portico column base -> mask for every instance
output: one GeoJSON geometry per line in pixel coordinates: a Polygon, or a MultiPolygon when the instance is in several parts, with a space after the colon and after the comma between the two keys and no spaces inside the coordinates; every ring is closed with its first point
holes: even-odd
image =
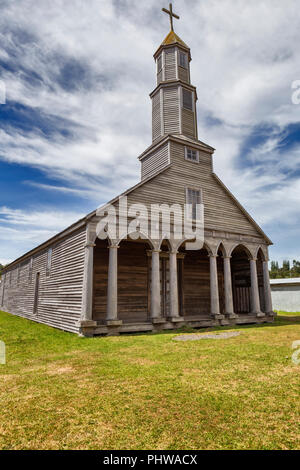
{"type": "Polygon", "coordinates": [[[262,312],[258,312],[253,314],[256,315],[257,318],[265,317],[266,315],[266,314],[262,312]]]}
{"type": "Polygon", "coordinates": [[[82,320],[77,323],[77,325],[79,328],[79,336],[86,337],[93,337],[94,335],[94,330],[96,326],[97,328],[97,323],[96,321],[88,320],[82,320]]]}
{"type": "Polygon", "coordinates": [[[123,321],[121,320],[107,320],[106,323],[107,326],[115,327],[117,326],[121,326],[123,323],[123,321]]]}
{"type": "Polygon", "coordinates": [[[212,314],[211,317],[216,320],[221,320],[225,319],[225,315],[219,314],[212,314]]]}
{"type": "Polygon", "coordinates": [[[225,313],[225,316],[230,319],[234,319],[238,318],[238,315],[235,313],[225,313]]]}
{"type": "Polygon", "coordinates": [[[179,316],[175,316],[177,317],[168,317],[168,320],[173,323],[177,323],[184,322],[184,318],[179,316]]]}
{"type": "Polygon", "coordinates": [[[277,313],[273,311],[269,312],[267,312],[266,315],[269,316],[273,317],[277,317],[277,313]]]}
{"type": "Polygon", "coordinates": [[[154,318],[151,320],[153,324],[162,324],[166,322],[166,318],[158,317],[156,318],[154,318]]]}

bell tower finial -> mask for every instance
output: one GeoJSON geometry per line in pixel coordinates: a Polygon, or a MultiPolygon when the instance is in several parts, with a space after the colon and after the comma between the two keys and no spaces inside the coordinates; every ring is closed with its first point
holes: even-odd
{"type": "Polygon", "coordinates": [[[174,31],[173,20],[173,18],[180,19],[180,17],[174,13],[173,12],[172,3],[170,3],[169,6],[169,10],[168,10],[164,8],[161,10],[166,13],[170,16],[170,19],[171,31],[174,31]]]}

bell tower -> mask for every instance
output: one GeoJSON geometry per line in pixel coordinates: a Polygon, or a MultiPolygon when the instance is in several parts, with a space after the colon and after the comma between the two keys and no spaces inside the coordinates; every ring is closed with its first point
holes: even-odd
{"type": "Polygon", "coordinates": [[[191,56],[190,49],[179,37],[174,31],[173,22],[173,18],[180,18],[172,12],[172,3],[169,10],[163,9],[163,11],[170,15],[171,30],[155,53],[154,58],[156,65],[156,87],[150,95],[152,102],[152,141],[154,142],[162,137],[166,135],[173,134],[182,135],[197,140],[198,136],[197,128],[196,109],[197,96],[195,87],[191,85],[190,74],[190,68],[191,56]]]}
{"type": "Polygon", "coordinates": [[[174,32],[173,19],[180,19],[173,11],[171,3],[169,10],[163,9],[170,17],[171,30],[157,50],[154,55],[156,67],[156,87],[150,95],[152,102],[152,144],[138,157],[141,163],[141,179],[144,180],[171,166],[178,157],[178,147],[180,149],[183,166],[187,160],[200,164],[200,156],[205,152],[209,167],[212,167],[212,154],[214,149],[198,140],[197,117],[196,107],[197,99],[196,89],[191,83],[190,69],[191,57],[190,47],[174,32]]]}

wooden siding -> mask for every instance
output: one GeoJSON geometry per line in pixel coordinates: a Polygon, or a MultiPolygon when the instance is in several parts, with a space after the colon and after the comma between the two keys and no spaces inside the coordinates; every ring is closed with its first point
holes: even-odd
{"type": "Polygon", "coordinates": [[[160,137],[162,135],[161,124],[161,104],[160,93],[158,90],[158,93],[153,96],[152,101],[152,139],[153,141],[160,137]]]}
{"type": "Polygon", "coordinates": [[[197,252],[193,251],[187,251],[184,260],[184,302],[185,314],[186,316],[199,315],[208,315],[210,312],[210,268],[208,255],[205,249],[197,252]]]}
{"type": "Polygon", "coordinates": [[[257,267],[258,283],[259,289],[260,307],[262,312],[265,312],[265,300],[264,285],[263,268],[262,259],[258,258],[257,263],[257,267]]]}
{"type": "Polygon", "coordinates": [[[159,85],[163,80],[162,69],[161,71],[157,73],[157,85],[159,85]]]}
{"type": "Polygon", "coordinates": [[[237,253],[233,253],[231,261],[232,282],[233,294],[234,308],[234,312],[238,314],[247,313],[251,312],[251,301],[250,303],[251,295],[251,284],[250,265],[247,254],[237,249],[237,253]]]}
{"type": "Polygon", "coordinates": [[[171,87],[169,88],[165,88],[163,92],[163,108],[164,130],[164,134],[180,134],[180,116],[178,87],[171,87]]]}
{"type": "Polygon", "coordinates": [[[167,142],[166,144],[157,149],[157,150],[146,157],[142,161],[142,179],[148,178],[169,164],[169,145],[167,142]]]}
{"type": "Polygon", "coordinates": [[[181,81],[189,83],[189,75],[188,70],[184,68],[179,66],[178,69],[178,77],[181,81]]]}
{"type": "Polygon", "coordinates": [[[177,78],[176,73],[176,52],[175,48],[171,48],[173,49],[167,49],[165,52],[165,81],[174,80],[177,78]]]}
{"type": "Polygon", "coordinates": [[[196,138],[195,125],[195,115],[194,111],[192,111],[182,108],[182,134],[187,136],[189,137],[196,138]]]}
{"type": "Polygon", "coordinates": [[[148,182],[129,193],[128,198],[128,204],[140,202],[145,204],[150,209],[150,204],[185,204],[185,188],[189,187],[202,189],[205,208],[205,229],[217,230],[252,236],[259,238],[264,242],[261,235],[238,206],[234,202],[221,185],[217,182],[212,173],[212,159],[211,155],[201,151],[199,164],[191,162],[185,160],[184,153],[185,144],[176,143],[171,140],[171,167],[148,182]]]}
{"type": "Polygon", "coordinates": [[[36,254],[33,258],[32,273],[30,277],[30,258],[24,261],[20,267],[16,267],[7,273],[5,277],[4,298],[2,309],[17,315],[68,331],[77,332],[78,328],[76,324],[80,317],[81,313],[84,261],[84,247],[86,239],[85,227],[78,232],[72,234],[65,239],[53,246],[51,271],[49,276],[46,276],[47,258],[47,250],[36,254]],[[39,273],[39,287],[36,312],[34,314],[35,285],[37,273],[39,273]]]}
{"type": "MultiPolygon", "coordinates": [[[[150,247],[146,244],[130,241],[123,241],[120,245],[118,252],[118,318],[126,322],[140,322],[147,321],[148,317],[148,260],[147,251],[150,247]]],[[[93,309],[93,319],[105,321],[106,316],[107,294],[108,256],[108,250],[106,242],[97,240],[94,259],[94,286],[93,309]]]]}

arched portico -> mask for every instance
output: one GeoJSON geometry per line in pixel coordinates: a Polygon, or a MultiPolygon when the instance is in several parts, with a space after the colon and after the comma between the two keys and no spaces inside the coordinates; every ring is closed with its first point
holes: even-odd
{"type": "Polygon", "coordinates": [[[231,266],[232,280],[233,298],[234,312],[239,315],[244,314],[249,314],[251,311],[251,283],[250,260],[252,256],[250,250],[242,244],[239,244],[232,249],[231,254],[231,266]]]}
{"type": "Polygon", "coordinates": [[[137,237],[137,234],[133,234],[133,241],[130,233],[128,237],[115,241],[109,239],[105,240],[96,239],[94,250],[93,303],[93,320],[101,323],[105,323],[110,326],[118,326],[123,323],[140,323],[149,321],[150,314],[149,309],[150,303],[148,298],[149,270],[149,258],[148,253],[153,251],[153,245],[151,240],[146,240],[144,236],[137,237]]]}
{"type": "Polygon", "coordinates": [[[260,308],[261,312],[265,312],[265,303],[264,284],[263,263],[265,259],[263,252],[261,248],[260,247],[257,251],[256,258],[256,263],[257,275],[259,294],[259,298],[260,308]]]}
{"type": "Polygon", "coordinates": [[[272,308],[269,285],[267,260],[263,246],[249,246],[239,243],[234,245],[227,240],[206,240],[200,250],[190,250],[191,244],[185,245],[191,240],[173,241],[165,238],[154,243],[142,233],[137,232],[119,240],[95,240],[92,232],[87,234],[85,275],[87,282],[85,310],[86,316],[81,318],[83,327],[99,327],[99,325],[116,332],[126,330],[130,325],[140,327],[150,325],[149,328],[167,328],[179,323],[199,326],[203,323],[210,321],[214,324],[217,319],[223,324],[229,319],[240,321],[244,321],[245,316],[265,316],[263,312],[271,312],[272,308]]]}

